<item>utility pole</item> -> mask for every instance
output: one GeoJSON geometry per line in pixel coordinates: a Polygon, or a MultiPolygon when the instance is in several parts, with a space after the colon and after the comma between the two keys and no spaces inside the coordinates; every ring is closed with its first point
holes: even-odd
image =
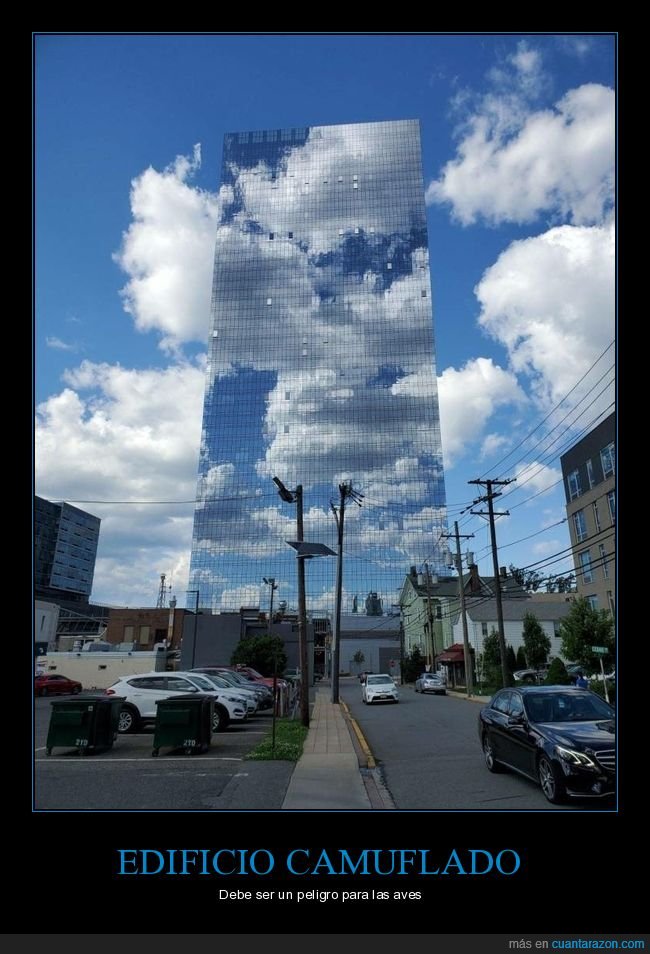
{"type": "Polygon", "coordinates": [[[430,576],[429,572],[428,563],[424,562],[424,566],[427,590],[427,603],[428,613],[429,633],[431,641],[431,672],[435,672],[435,643],[433,625],[433,618],[431,604],[430,576]]]}
{"type": "MultiPolygon", "coordinates": [[[[474,534],[460,535],[457,521],[454,522],[454,535],[456,543],[456,566],[459,577],[459,594],[463,634],[464,661],[466,685],[466,695],[471,698],[473,691],[473,678],[471,654],[469,644],[465,602],[462,567],[462,560],[460,548],[460,538],[467,539],[473,538],[474,534]]],[[[443,538],[451,538],[452,534],[443,534],[443,538]]]]}
{"type": "Polygon", "coordinates": [[[360,499],[364,496],[353,490],[351,483],[343,483],[339,485],[340,501],[338,511],[333,502],[331,502],[331,508],[334,514],[337,528],[338,550],[336,586],[335,618],[332,645],[332,674],[331,678],[332,688],[332,703],[339,703],[339,676],[340,628],[342,593],[343,546],[344,528],[345,502],[349,496],[361,507],[360,499]]]}
{"type": "MultiPolygon", "coordinates": [[[[307,636],[306,605],[305,576],[305,558],[298,558],[298,602],[299,624],[299,651],[301,675],[301,697],[300,704],[302,725],[308,728],[310,723],[309,712],[309,678],[307,636]]],[[[302,485],[298,485],[295,492],[297,507],[297,541],[301,543],[304,539],[303,516],[303,490],[302,485]]]]}
{"type": "MultiPolygon", "coordinates": [[[[501,491],[493,492],[493,486],[504,486],[517,479],[511,478],[505,480],[474,480],[467,482],[471,484],[485,485],[487,491],[485,495],[476,499],[472,505],[487,501],[488,505],[488,516],[490,524],[491,545],[492,549],[498,626],[499,646],[500,651],[503,686],[507,688],[509,677],[507,666],[501,590],[494,516],[509,515],[509,510],[495,514],[493,507],[493,499],[501,495],[501,491]]],[[[485,511],[471,511],[475,515],[486,516],[485,511]]]]}

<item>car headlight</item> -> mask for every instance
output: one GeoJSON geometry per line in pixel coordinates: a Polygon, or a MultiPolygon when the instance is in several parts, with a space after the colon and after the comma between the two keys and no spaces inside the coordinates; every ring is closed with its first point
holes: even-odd
{"type": "Polygon", "coordinates": [[[596,768],[594,761],[588,756],[585,753],[567,749],[560,746],[556,746],[556,751],[559,757],[570,764],[587,768],[596,768]]]}
{"type": "Polygon", "coordinates": [[[224,695],[221,697],[233,703],[239,703],[242,701],[237,697],[236,697],[229,695],[224,695]]]}

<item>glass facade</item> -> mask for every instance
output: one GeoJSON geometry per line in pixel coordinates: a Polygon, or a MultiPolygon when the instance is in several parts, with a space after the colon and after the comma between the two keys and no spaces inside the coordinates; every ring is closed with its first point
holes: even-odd
{"type": "Polygon", "coordinates": [[[35,501],[35,581],[37,592],[51,589],[54,596],[59,595],[63,597],[67,594],[87,597],[91,594],[99,535],[100,519],[66,503],[57,504],[36,496],[35,501]]]}
{"type": "MultiPolygon", "coordinates": [[[[362,508],[348,500],[345,521],[343,612],[363,612],[368,598],[386,612],[395,603],[409,565],[428,562],[432,572],[443,572],[441,535],[447,528],[435,363],[429,261],[418,121],[397,121],[237,133],[225,136],[215,257],[202,438],[189,584],[204,609],[220,612],[258,604],[265,610],[271,594],[262,577],[273,577],[279,586],[275,605],[297,606],[295,554],[285,541],[296,539],[296,506],[281,500],[271,479],[276,476],[289,488],[304,486],[304,540],[336,547],[336,526],[329,502],[339,502],[338,484],[347,480],[364,495],[362,508]]],[[[334,603],[336,560],[312,559],[306,565],[307,612],[332,611],[334,603]]]]}

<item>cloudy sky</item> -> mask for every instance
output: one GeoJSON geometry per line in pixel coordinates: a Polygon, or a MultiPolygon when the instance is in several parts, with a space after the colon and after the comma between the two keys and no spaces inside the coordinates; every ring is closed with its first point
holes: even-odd
{"type": "MultiPolygon", "coordinates": [[[[155,604],[160,572],[166,572],[182,601],[187,581],[201,420],[223,136],[232,131],[414,118],[421,121],[442,436],[449,517],[468,532],[482,572],[492,572],[485,521],[465,512],[477,490],[466,481],[485,476],[518,478],[497,503],[512,514],[498,521],[500,564],[535,565],[546,574],[571,569],[558,456],[613,408],[614,268],[614,40],[608,36],[485,35],[481,36],[51,36],[38,36],[35,45],[36,196],[35,275],[36,493],[53,500],[67,500],[103,518],[92,598],[112,604],[155,604]]],[[[229,482],[226,469],[209,474],[215,490],[229,482]]],[[[316,533],[327,512],[316,506],[311,518],[316,533]]]]}

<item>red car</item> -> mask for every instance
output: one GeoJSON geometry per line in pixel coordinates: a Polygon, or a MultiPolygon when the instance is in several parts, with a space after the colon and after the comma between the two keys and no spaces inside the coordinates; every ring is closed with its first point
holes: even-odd
{"type": "Polygon", "coordinates": [[[35,676],[34,685],[34,691],[36,696],[45,696],[57,694],[76,694],[82,692],[82,685],[77,681],[72,680],[63,675],[51,673],[53,674],[44,674],[35,676]]]}

